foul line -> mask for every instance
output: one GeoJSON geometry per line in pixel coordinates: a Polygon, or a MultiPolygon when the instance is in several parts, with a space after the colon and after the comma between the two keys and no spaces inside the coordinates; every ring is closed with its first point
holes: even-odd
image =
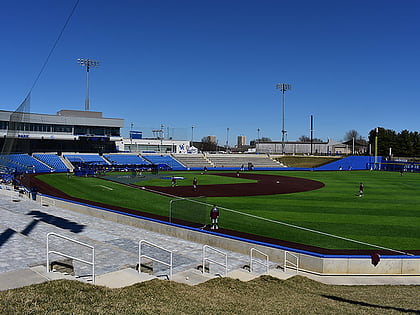
{"type": "MultiPolygon", "coordinates": [[[[239,211],[222,207],[219,208],[236,214],[243,215],[256,219],[258,219],[269,222],[279,224],[290,227],[322,235],[355,243],[372,247],[384,250],[386,250],[409,256],[414,256],[414,254],[409,253],[389,248],[381,246],[360,241],[328,233],[307,228],[288,223],[265,218],[239,211]]],[[[161,194],[169,197],[173,197],[182,200],[189,200],[189,201],[204,205],[211,206],[211,204],[206,203],[191,199],[157,191],[148,189],[143,186],[143,190],[149,191],[155,193],[161,194]]]]}
{"type": "MultiPolygon", "coordinates": [[[[270,219],[261,217],[246,213],[235,210],[222,207],[218,207],[220,208],[233,213],[247,216],[253,218],[258,219],[269,222],[279,224],[298,229],[335,238],[351,242],[369,246],[402,254],[412,256],[414,256],[414,254],[409,253],[389,248],[381,246],[360,241],[351,239],[328,233],[307,228],[280,221],[270,219]]],[[[177,198],[183,199],[187,199],[193,202],[206,205],[211,207],[211,204],[205,203],[198,201],[181,197],[177,198]]]]}

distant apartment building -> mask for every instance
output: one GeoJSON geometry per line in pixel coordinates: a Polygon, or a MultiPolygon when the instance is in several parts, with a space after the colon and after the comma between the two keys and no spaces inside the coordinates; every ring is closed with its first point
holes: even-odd
{"type": "Polygon", "coordinates": [[[237,146],[240,147],[246,145],[246,136],[241,136],[241,135],[237,137],[237,146]]]}

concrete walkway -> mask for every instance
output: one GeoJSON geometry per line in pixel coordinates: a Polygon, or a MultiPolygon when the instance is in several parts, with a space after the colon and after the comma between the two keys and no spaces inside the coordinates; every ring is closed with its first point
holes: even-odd
{"type": "MultiPolygon", "coordinates": [[[[145,240],[162,247],[173,252],[173,274],[193,269],[202,263],[202,244],[192,242],[138,228],[117,223],[52,206],[43,206],[39,203],[18,195],[14,192],[0,188],[0,290],[49,280],[49,276],[37,269],[33,270],[33,266],[42,266],[46,271],[46,252],[47,234],[52,232],[95,247],[95,273],[98,281],[105,278],[106,273],[111,280],[112,274],[123,269],[134,269],[138,263],[138,244],[140,240],[145,240]]],[[[88,261],[92,261],[92,253],[89,248],[85,248],[54,236],[51,236],[49,244],[50,250],[59,251],[68,255],[88,261]]],[[[249,263],[249,256],[219,249],[228,255],[228,261],[227,272],[238,269],[249,263]]],[[[162,261],[168,261],[168,254],[161,250],[146,245],[142,248],[142,253],[162,261]]],[[[84,278],[92,274],[92,267],[88,265],[73,260],[75,277],[84,278]]],[[[169,274],[169,268],[161,264],[153,263],[153,275],[160,278],[169,274]]],[[[223,267],[212,265],[211,274],[224,274],[223,267]]],[[[60,256],[50,254],[50,260],[63,260],[60,256]]],[[[270,262],[272,268],[280,262],[270,262]]]]}
{"type": "MultiPolygon", "coordinates": [[[[45,206],[3,188],[0,193],[0,290],[6,290],[57,279],[72,279],[92,283],[92,266],[73,260],[74,275],[57,272],[46,272],[46,252],[47,234],[52,232],[95,247],[95,284],[115,288],[121,287],[156,278],[167,279],[169,270],[167,266],[145,260],[146,265],[153,266],[153,274],[139,273],[135,270],[138,261],[138,244],[140,240],[145,240],[173,252],[173,275],[171,280],[192,285],[204,282],[217,276],[217,274],[224,275],[225,269],[215,264],[211,265],[210,273],[203,273],[196,268],[202,264],[202,252],[203,244],[196,243],[86,215],[53,206],[45,206]]],[[[299,274],[327,284],[367,285],[380,284],[420,284],[420,277],[382,276],[321,276],[300,272],[299,274]]],[[[265,270],[259,270],[255,273],[246,272],[242,267],[249,264],[249,256],[220,249],[228,255],[227,276],[245,281],[259,277],[265,270]]],[[[48,249],[62,252],[70,256],[80,258],[86,261],[92,261],[92,251],[52,235],[48,249]]],[[[142,250],[143,254],[164,261],[168,261],[168,253],[146,245],[142,250]]],[[[281,262],[269,261],[269,274],[280,279],[287,279],[296,273],[285,273],[280,269],[275,268],[281,262]]],[[[51,253],[49,261],[59,261],[64,258],[51,253]]]]}

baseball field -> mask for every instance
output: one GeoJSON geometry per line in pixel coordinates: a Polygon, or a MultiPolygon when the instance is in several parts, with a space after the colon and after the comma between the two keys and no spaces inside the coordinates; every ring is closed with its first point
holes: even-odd
{"type": "Polygon", "coordinates": [[[51,174],[39,175],[34,179],[41,192],[119,210],[169,221],[169,217],[175,222],[179,221],[191,226],[203,226],[209,223],[208,212],[215,203],[220,209],[219,232],[284,245],[296,246],[314,251],[332,253],[354,253],[358,251],[392,249],[417,253],[420,249],[420,174],[406,173],[402,176],[394,172],[362,171],[336,171],[326,172],[302,171],[236,172],[214,172],[206,174],[191,171],[189,172],[167,172],[153,176],[148,174],[136,175],[125,173],[113,174],[105,179],[94,177],[69,177],[65,174],[51,174]],[[359,183],[364,183],[364,195],[359,197],[359,183]],[[193,177],[197,178],[198,186],[195,191],[192,186],[193,177]],[[176,177],[176,184],[173,188],[172,177],[176,177]],[[171,201],[182,197],[182,201],[171,201]],[[185,208],[189,214],[185,217],[185,208]],[[177,217],[178,213],[184,217],[177,217]]]}

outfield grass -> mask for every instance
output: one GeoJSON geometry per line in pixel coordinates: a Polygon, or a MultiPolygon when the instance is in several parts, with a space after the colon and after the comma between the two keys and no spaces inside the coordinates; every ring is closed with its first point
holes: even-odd
{"type": "MultiPolygon", "coordinates": [[[[239,197],[207,198],[209,203],[215,203],[221,207],[220,224],[223,227],[273,238],[333,249],[366,249],[371,247],[345,241],[242,215],[232,212],[232,210],[271,220],[287,223],[389,248],[404,250],[420,250],[420,174],[407,173],[402,176],[393,172],[348,171],[324,172],[293,172],[278,171],[262,173],[269,174],[292,176],[313,179],[325,183],[325,187],[314,191],[279,195],[239,197]],[[365,195],[361,198],[357,197],[360,181],[365,184],[365,195]]],[[[157,214],[167,216],[171,198],[132,188],[119,184],[94,178],[75,178],[67,179],[65,174],[40,175],[39,178],[75,197],[106,203],[157,214]]],[[[186,177],[185,181],[178,181],[180,185],[184,183],[190,185],[193,177],[198,177],[199,185],[243,181],[243,179],[220,177],[191,172],[170,173],[186,177]]],[[[139,185],[169,185],[171,180],[140,181],[139,185]]]]}
{"type": "Polygon", "coordinates": [[[352,314],[399,314],[403,313],[420,314],[420,307],[418,302],[419,286],[348,286],[326,285],[298,276],[284,281],[267,276],[263,276],[248,282],[243,282],[229,278],[217,278],[195,286],[157,279],[120,289],[112,289],[69,280],[52,281],[17,289],[0,292],[0,314],[210,314],[352,314]]]}
{"type": "Polygon", "coordinates": [[[190,171],[192,172],[173,173],[167,172],[161,173],[161,176],[152,179],[142,180],[135,183],[140,186],[156,186],[167,187],[171,186],[172,183],[169,175],[173,174],[177,177],[181,177],[184,179],[177,179],[176,184],[179,186],[192,186],[192,180],[197,177],[198,185],[209,185],[218,184],[223,185],[223,184],[246,183],[254,183],[258,181],[248,179],[232,177],[219,176],[208,174],[204,174],[198,171],[190,171]]]}

